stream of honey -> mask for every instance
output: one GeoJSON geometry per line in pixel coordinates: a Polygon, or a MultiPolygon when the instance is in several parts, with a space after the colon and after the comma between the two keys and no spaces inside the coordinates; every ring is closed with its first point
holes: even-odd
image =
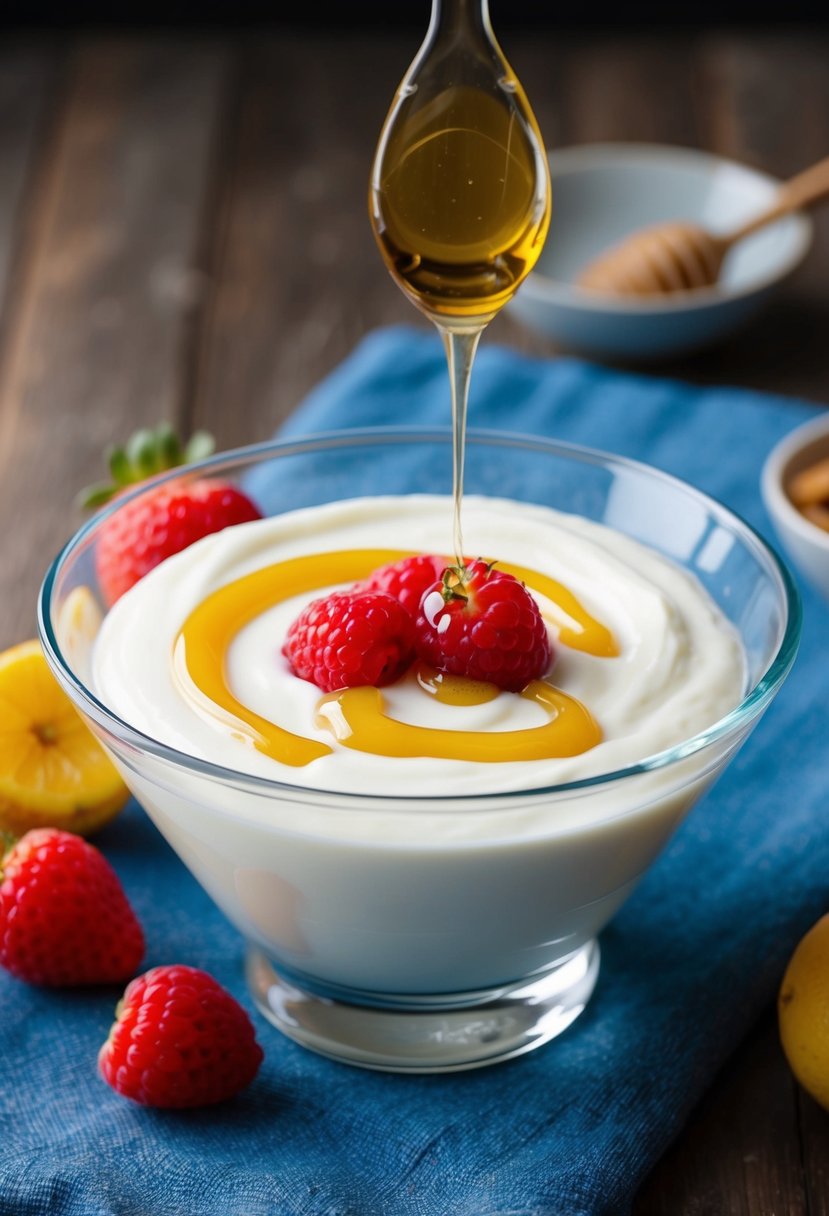
{"type": "Polygon", "coordinates": [[[508,301],[535,264],[543,246],[550,220],[550,183],[545,150],[529,101],[492,32],[485,0],[436,0],[428,36],[398,89],[380,136],[370,179],[369,210],[373,232],[390,274],[411,301],[436,325],[445,345],[452,403],[454,508],[453,541],[455,559],[460,564],[464,552],[461,515],[467,406],[472,365],[482,331],[508,301]]]}

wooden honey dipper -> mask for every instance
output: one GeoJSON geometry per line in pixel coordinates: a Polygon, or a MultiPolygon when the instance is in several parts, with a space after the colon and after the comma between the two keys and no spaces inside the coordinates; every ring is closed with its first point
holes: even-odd
{"type": "Polygon", "coordinates": [[[605,294],[651,296],[707,287],[716,284],[726,253],[740,240],[783,216],[816,202],[829,194],[829,157],[787,181],[780,189],[773,203],[755,217],[728,234],[716,235],[697,225],[686,222],[671,222],[652,226],[634,233],[589,263],[576,280],[579,286],[605,294]]]}

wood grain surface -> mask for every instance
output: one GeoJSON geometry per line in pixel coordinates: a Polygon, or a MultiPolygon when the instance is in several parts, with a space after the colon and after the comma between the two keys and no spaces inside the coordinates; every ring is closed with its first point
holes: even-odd
{"type": "MultiPolygon", "coordinates": [[[[34,634],[36,591],[47,562],[80,521],[74,494],[101,473],[100,451],[137,424],[168,418],[185,427],[208,426],[224,448],[266,437],[370,329],[387,323],[421,324],[384,270],[366,222],[366,183],[374,142],[396,84],[415,47],[401,30],[376,37],[254,31],[206,38],[80,36],[59,46],[38,40],[0,46],[0,519],[3,529],[0,575],[0,647],[34,634]]],[[[642,140],[708,147],[784,177],[829,152],[829,34],[777,31],[773,34],[695,33],[598,37],[563,33],[510,36],[506,49],[533,102],[548,143],[558,147],[590,140],[642,140]]],[[[798,1091],[782,1058],[771,1009],[709,1091],[691,1121],[638,1194],[636,1216],[829,1216],[829,1117],[798,1091]]],[[[722,348],[653,369],[701,383],[724,381],[829,402],[829,210],[817,217],[813,254],[761,320],[722,348]]],[[[555,355],[554,346],[502,316],[486,337],[536,354],[555,355]]]]}

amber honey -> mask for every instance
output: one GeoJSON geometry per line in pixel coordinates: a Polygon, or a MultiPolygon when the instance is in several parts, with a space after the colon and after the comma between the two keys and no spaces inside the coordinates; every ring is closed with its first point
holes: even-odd
{"type": "MultiPolygon", "coordinates": [[[[404,551],[375,549],[337,551],[294,558],[268,566],[225,585],[200,602],[185,621],[174,646],[174,670],[181,692],[198,714],[257,750],[289,766],[304,766],[332,751],[328,744],[284,729],[251,711],[236,698],[227,680],[227,654],[235,636],[251,620],[288,597],[362,579],[381,566],[409,555],[404,551]]],[[[545,681],[533,681],[522,694],[546,709],[548,722],[535,729],[489,733],[428,729],[397,722],[385,714],[381,689],[351,688],[322,698],[317,725],[324,725],[347,747],[378,754],[404,756],[418,755],[492,762],[575,755],[597,745],[602,733],[586,707],[545,681]]],[[[545,598],[544,615],[557,626],[559,638],[572,647],[604,658],[619,653],[612,635],[563,585],[527,568],[503,567],[523,578],[545,598]]],[[[423,691],[449,705],[481,704],[498,694],[497,688],[421,669],[412,677],[423,691]]]]}
{"type": "Polygon", "coordinates": [[[490,89],[461,85],[450,85],[419,106],[416,96],[404,99],[390,124],[375,167],[370,198],[372,226],[389,271],[410,298],[433,319],[469,318],[485,325],[510,298],[537,260],[549,225],[549,195],[543,154],[528,106],[518,83],[506,75],[490,89]]]}

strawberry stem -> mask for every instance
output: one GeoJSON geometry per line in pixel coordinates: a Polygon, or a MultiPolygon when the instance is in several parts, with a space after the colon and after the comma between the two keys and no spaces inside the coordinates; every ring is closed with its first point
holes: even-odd
{"type": "Polygon", "coordinates": [[[130,475],[130,467],[128,458],[123,447],[115,447],[109,450],[107,463],[112,477],[115,484],[125,484],[130,475]]]}
{"type": "Polygon", "coordinates": [[[0,830],[0,880],[2,879],[3,873],[3,866],[9,852],[13,849],[19,838],[12,833],[4,830],[0,830]]]}
{"type": "Polygon", "coordinates": [[[445,603],[456,602],[467,602],[468,598],[466,573],[466,566],[455,565],[447,567],[442,576],[442,588],[441,593],[445,603]]]}
{"type": "Polygon", "coordinates": [[[139,483],[156,474],[203,459],[212,454],[215,446],[212,436],[204,431],[196,431],[184,448],[171,425],[165,421],[154,428],[141,428],[132,435],[125,445],[111,448],[106,457],[111,477],[111,483],[102,483],[88,487],[78,496],[79,505],[86,508],[96,508],[105,504],[121,490],[139,483]]]}

